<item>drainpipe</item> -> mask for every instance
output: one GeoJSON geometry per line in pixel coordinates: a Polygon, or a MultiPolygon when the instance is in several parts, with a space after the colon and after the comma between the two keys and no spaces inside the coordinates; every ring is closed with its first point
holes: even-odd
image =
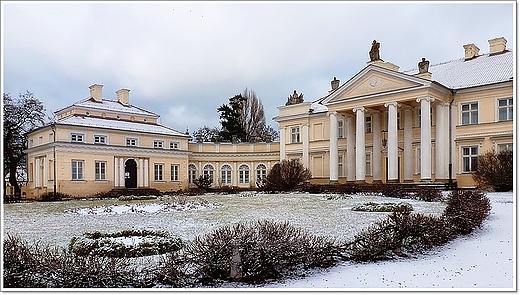
{"type": "Polygon", "coordinates": [[[457,90],[453,89],[451,89],[451,95],[452,97],[449,106],[449,184],[451,185],[453,184],[452,165],[453,167],[452,158],[452,150],[454,142],[452,139],[453,139],[452,120],[453,120],[452,115],[452,108],[455,97],[457,90]]]}

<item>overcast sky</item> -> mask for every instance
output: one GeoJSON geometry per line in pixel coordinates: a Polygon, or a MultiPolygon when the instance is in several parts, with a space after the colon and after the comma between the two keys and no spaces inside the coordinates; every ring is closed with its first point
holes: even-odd
{"type": "Polygon", "coordinates": [[[379,40],[381,59],[399,65],[401,71],[415,68],[423,56],[433,64],[463,58],[463,44],[475,43],[483,54],[489,52],[488,39],[506,37],[508,49],[515,49],[516,3],[512,1],[492,2],[207,2],[16,2],[2,1],[2,91],[15,96],[28,90],[44,103],[48,114],[89,97],[89,86],[95,83],[103,84],[103,98],[116,100],[115,91],[124,88],[130,89],[130,103],[159,114],[162,124],[184,132],[189,127],[190,134],[201,126],[219,126],[219,114],[215,109],[246,88],[254,91],[263,103],[268,123],[278,130],[277,124],[272,119],[294,90],[304,94],[305,101],[313,101],[326,95],[334,75],[343,83],[365,67],[372,40],[379,40]]]}

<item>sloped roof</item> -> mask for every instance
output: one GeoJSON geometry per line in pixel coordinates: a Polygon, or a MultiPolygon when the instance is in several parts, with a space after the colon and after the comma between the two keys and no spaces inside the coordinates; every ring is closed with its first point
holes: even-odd
{"type": "Polygon", "coordinates": [[[60,124],[68,125],[72,126],[87,127],[103,128],[115,130],[126,131],[141,132],[159,134],[163,135],[176,136],[188,137],[190,136],[183,133],[159,124],[144,123],[110,119],[102,118],[79,116],[70,116],[59,120],[55,123],[60,124]]]}
{"type": "Polygon", "coordinates": [[[104,99],[103,98],[101,102],[97,102],[92,99],[88,98],[77,102],[73,104],[73,105],[57,111],[54,113],[58,113],[62,111],[71,107],[78,107],[98,110],[99,111],[105,111],[119,113],[133,114],[138,115],[158,118],[160,116],[157,114],[129,104],[126,106],[122,104],[117,101],[104,99]]]}
{"type": "MultiPolygon", "coordinates": [[[[512,51],[502,53],[493,55],[485,54],[469,60],[459,59],[437,64],[430,65],[429,70],[432,74],[432,81],[435,81],[451,89],[459,89],[497,83],[512,80],[514,71],[514,55],[512,51]]],[[[418,69],[415,68],[402,73],[413,75],[418,73],[418,69]]]]}

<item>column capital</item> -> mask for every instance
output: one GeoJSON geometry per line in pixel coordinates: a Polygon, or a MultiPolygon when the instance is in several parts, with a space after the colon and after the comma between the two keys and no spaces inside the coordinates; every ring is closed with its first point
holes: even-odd
{"type": "Polygon", "coordinates": [[[338,112],[337,114],[337,111],[328,111],[327,114],[327,116],[331,116],[332,115],[337,116],[338,112]]]}
{"type": "Polygon", "coordinates": [[[398,107],[399,105],[398,103],[394,101],[395,102],[388,102],[384,104],[384,107],[395,106],[393,107],[398,107]]]}
{"type": "Polygon", "coordinates": [[[439,106],[446,107],[450,105],[450,104],[449,102],[441,101],[443,100],[438,100],[436,104],[437,105],[441,105],[439,106]]]}
{"type": "Polygon", "coordinates": [[[365,112],[365,108],[363,106],[361,107],[357,107],[352,110],[355,114],[357,111],[365,112]]]}
{"type": "Polygon", "coordinates": [[[423,100],[427,100],[425,101],[432,102],[436,100],[434,98],[429,96],[424,96],[426,97],[420,97],[416,99],[416,102],[421,102],[423,100]]]}

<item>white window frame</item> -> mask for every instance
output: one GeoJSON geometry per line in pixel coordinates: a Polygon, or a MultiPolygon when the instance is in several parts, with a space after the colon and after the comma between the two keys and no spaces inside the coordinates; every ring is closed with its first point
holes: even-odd
{"type": "Polygon", "coordinates": [[[188,166],[188,182],[189,184],[193,184],[195,179],[197,178],[197,166],[195,164],[191,163],[188,166]]]}
{"type": "Polygon", "coordinates": [[[86,136],[85,133],[77,132],[71,132],[70,135],[70,141],[73,142],[80,142],[84,143],[85,141],[86,136]]]}
{"type": "Polygon", "coordinates": [[[107,162],[105,161],[95,161],[95,180],[97,181],[101,181],[106,180],[106,172],[107,162]]]}
{"type": "Polygon", "coordinates": [[[154,181],[156,182],[160,182],[164,181],[164,164],[162,163],[154,163],[154,181]]]}
{"type": "Polygon", "coordinates": [[[507,98],[498,98],[496,104],[497,105],[496,120],[497,122],[501,122],[512,121],[514,117],[514,100],[511,96],[507,98]],[[500,110],[505,108],[506,112],[506,119],[501,121],[500,116],[500,110]],[[506,101],[506,105],[504,106],[500,106],[500,101],[506,101]]]}
{"type": "Polygon", "coordinates": [[[502,151],[506,150],[510,150],[514,151],[514,144],[511,142],[507,142],[509,143],[498,143],[496,148],[496,152],[499,153],[502,151]]]}
{"type": "Polygon", "coordinates": [[[84,180],[84,172],[83,174],[84,168],[84,161],[82,160],[78,160],[75,159],[71,160],[71,180],[74,181],[80,181],[84,180]]]}
{"type": "Polygon", "coordinates": [[[291,134],[291,143],[300,143],[300,126],[293,126],[290,128],[291,134]]]}
{"type": "Polygon", "coordinates": [[[154,139],[153,142],[153,148],[156,149],[164,149],[165,143],[165,141],[163,140],[158,139],[154,139]]]}
{"type": "Polygon", "coordinates": [[[344,177],[344,156],[342,155],[338,155],[338,177],[344,177]]]}
{"type": "Polygon", "coordinates": [[[209,164],[205,164],[203,168],[203,175],[209,175],[211,180],[212,180],[212,183],[214,183],[214,173],[215,169],[213,165],[208,163],[209,164]]]}
{"type": "Polygon", "coordinates": [[[372,174],[372,153],[370,152],[366,152],[365,155],[365,176],[371,176],[372,174]]]}
{"type": "Polygon", "coordinates": [[[95,144],[104,145],[108,144],[108,135],[102,134],[94,134],[93,137],[93,143],[95,144]],[[99,140],[96,143],[96,139],[103,139],[103,141],[99,140]]]}
{"type": "Polygon", "coordinates": [[[134,147],[138,147],[139,145],[139,138],[137,137],[127,137],[126,136],[125,141],[126,146],[134,147]],[[136,144],[129,144],[129,140],[130,142],[131,143],[132,141],[136,144]]]}
{"type": "Polygon", "coordinates": [[[478,144],[474,145],[460,146],[460,156],[461,164],[460,168],[461,172],[466,174],[469,173],[473,173],[476,171],[476,167],[473,167],[474,160],[476,166],[476,161],[478,161],[479,149],[479,148],[478,144]],[[466,159],[469,159],[469,170],[467,169],[466,168],[466,159]],[[469,149],[469,154],[467,155],[464,154],[466,149],[469,149]],[[476,154],[472,153],[472,149],[476,149],[476,154]]]}
{"type": "Polygon", "coordinates": [[[221,181],[223,185],[231,185],[232,181],[232,169],[231,165],[227,164],[223,164],[225,165],[222,165],[220,170],[221,172],[221,181]]]}
{"type": "Polygon", "coordinates": [[[180,166],[177,164],[171,164],[170,169],[171,174],[170,179],[172,181],[179,181],[179,172],[180,166]]]}
{"type": "Polygon", "coordinates": [[[478,101],[474,101],[470,102],[465,102],[460,104],[460,125],[474,125],[479,123],[479,105],[478,101]],[[466,114],[467,112],[469,116],[468,118],[469,122],[465,123],[464,120],[464,114],[466,114]],[[474,109],[473,111],[472,106],[476,104],[477,107],[475,111],[474,109]],[[468,110],[464,110],[465,105],[466,106],[470,106],[468,110]],[[476,122],[473,122],[473,119],[476,115],[476,122]]]}
{"type": "Polygon", "coordinates": [[[365,133],[367,134],[372,133],[372,116],[371,114],[367,114],[365,117],[365,133]]]}
{"type": "Polygon", "coordinates": [[[344,138],[344,120],[341,119],[337,121],[338,131],[338,139],[340,139],[344,138]]]}
{"type": "Polygon", "coordinates": [[[265,181],[267,174],[267,167],[265,164],[261,163],[256,166],[256,179],[258,183],[262,183],[265,181]]]}
{"type": "Polygon", "coordinates": [[[181,142],[179,141],[170,141],[169,144],[169,148],[172,149],[177,150],[181,149],[181,142]]]}
{"type": "Polygon", "coordinates": [[[239,167],[238,171],[239,173],[239,184],[249,184],[250,182],[250,167],[246,164],[241,164],[239,167]]]}

